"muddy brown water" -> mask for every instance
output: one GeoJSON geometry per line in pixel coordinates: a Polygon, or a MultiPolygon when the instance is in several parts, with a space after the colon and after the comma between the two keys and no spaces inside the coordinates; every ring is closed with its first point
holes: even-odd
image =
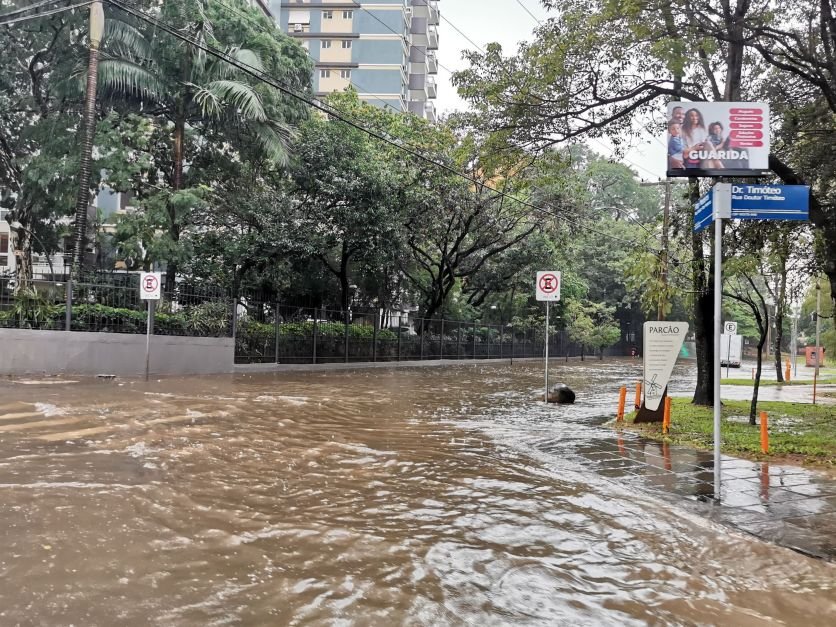
{"type": "MultiPolygon", "coordinates": [[[[564,443],[599,438],[601,417],[614,411],[618,385],[635,380],[634,364],[558,363],[553,377],[576,388],[578,405],[551,408],[531,400],[543,381],[536,364],[325,372],[209,378],[43,384],[0,382],[0,625],[642,625],[646,624],[831,625],[836,614],[836,567],[716,525],[676,506],[597,475],[571,455],[564,443]]],[[[680,385],[687,387],[689,373],[680,371],[680,385]]]]}

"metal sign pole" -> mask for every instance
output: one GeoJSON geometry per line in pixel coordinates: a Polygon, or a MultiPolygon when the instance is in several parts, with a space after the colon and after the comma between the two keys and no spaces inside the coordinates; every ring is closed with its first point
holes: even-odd
{"type": "Polygon", "coordinates": [[[549,372],[549,309],[550,303],[547,299],[546,304],[545,329],[545,382],[544,401],[548,404],[549,372]]]}
{"type": "Polygon", "coordinates": [[[820,341],[820,337],[821,333],[820,329],[821,325],[821,290],[820,283],[817,279],[816,286],[816,320],[815,343],[814,351],[815,359],[815,366],[813,388],[813,404],[816,405],[817,387],[819,376],[819,371],[821,358],[820,341]]]}
{"type": "Polygon", "coordinates": [[[713,405],[714,422],[713,427],[714,449],[714,485],[715,499],[719,501],[721,497],[721,372],[720,358],[722,325],[721,319],[722,313],[722,247],[723,219],[718,217],[715,221],[715,282],[714,287],[715,291],[714,314],[714,349],[715,355],[713,367],[714,386],[713,405]]]}
{"type": "Polygon", "coordinates": [[[147,318],[146,341],[145,376],[146,381],[149,380],[150,368],[150,346],[152,331],[152,323],[154,312],[154,308],[155,300],[147,300],[147,318]]]}

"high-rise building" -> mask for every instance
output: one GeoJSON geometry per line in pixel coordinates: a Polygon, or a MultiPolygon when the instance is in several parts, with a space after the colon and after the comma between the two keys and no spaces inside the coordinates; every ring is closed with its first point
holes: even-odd
{"type": "Polygon", "coordinates": [[[313,81],[315,93],[321,96],[353,86],[363,100],[375,105],[390,108],[401,112],[408,111],[433,121],[437,118],[434,101],[437,95],[436,81],[439,13],[438,0],[377,0],[373,2],[358,0],[270,0],[268,7],[283,31],[300,40],[315,62],[313,81]]]}

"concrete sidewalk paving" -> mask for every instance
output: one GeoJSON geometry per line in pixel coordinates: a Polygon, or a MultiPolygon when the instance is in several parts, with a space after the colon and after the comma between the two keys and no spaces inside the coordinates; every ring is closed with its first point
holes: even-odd
{"type": "Polygon", "coordinates": [[[614,435],[576,446],[576,452],[581,459],[598,473],[620,483],[647,491],[717,522],[811,556],[836,561],[836,473],[789,465],[750,461],[723,455],[721,463],[721,499],[719,503],[714,500],[713,453],[669,445],[644,438],[630,432],[615,430],[614,435]]]}

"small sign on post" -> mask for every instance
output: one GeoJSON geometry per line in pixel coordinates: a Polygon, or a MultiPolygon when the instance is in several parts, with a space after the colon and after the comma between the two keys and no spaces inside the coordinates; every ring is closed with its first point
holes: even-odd
{"type": "Polygon", "coordinates": [[[730,368],[732,359],[731,350],[732,336],[737,335],[737,323],[732,321],[726,321],[724,324],[724,335],[728,335],[727,346],[727,356],[726,360],[727,364],[727,379],[730,375],[730,368]]]}
{"type": "Polygon", "coordinates": [[[142,272],[140,275],[140,299],[147,301],[146,351],[145,360],[145,377],[148,381],[150,372],[150,344],[153,327],[153,322],[155,303],[161,298],[162,286],[162,273],[156,272],[142,272]]]}
{"type": "Polygon", "coordinates": [[[645,406],[653,412],[658,409],[689,327],[688,322],[665,322],[645,322],[644,327],[644,370],[645,406]]]}
{"type": "Polygon", "coordinates": [[[548,368],[549,350],[549,302],[556,302],[560,300],[561,275],[560,271],[538,271],[536,275],[536,301],[546,301],[545,332],[545,352],[544,357],[545,365],[544,369],[545,375],[545,379],[544,402],[548,403],[549,383],[548,368]]]}
{"type": "Polygon", "coordinates": [[[140,275],[140,298],[143,300],[160,300],[161,296],[162,277],[162,273],[156,272],[142,272],[140,275]]]}

